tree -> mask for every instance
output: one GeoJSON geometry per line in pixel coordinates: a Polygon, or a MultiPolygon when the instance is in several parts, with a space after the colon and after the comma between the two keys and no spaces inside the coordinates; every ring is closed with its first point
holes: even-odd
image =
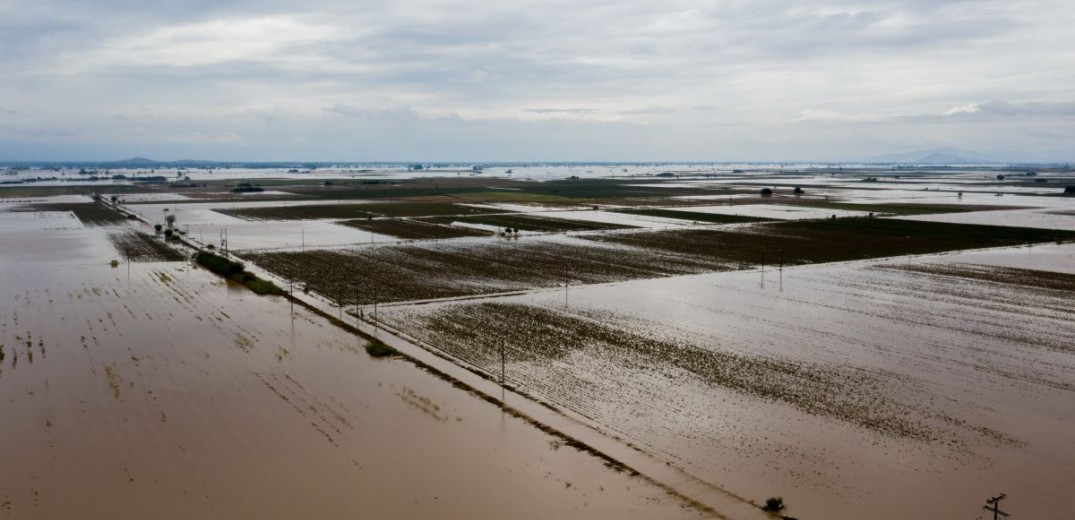
{"type": "Polygon", "coordinates": [[[798,186],[794,188],[793,193],[799,195],[803,194],[804,192],[801,187],[798,187],[798,186]]]}
{"type": "Polygon", "coordinates": [[[762,509],[769,512],[778,513],[786,509],[786,506],[783,501],[782,497],[771,497],[766,500],[766,503],[762,509]]]}
{"type": "Polygon", "coordinates": [[[760,192],[761,196],[765,197],[772,196],[773,192],[773,190],[769,188],[762,188],[760,192]]]}
{"type": "Polygon", "coordinates": [[[1067,186],[1066,188],[1065,186],[1064,194],[1075,194],[1075,186],[1067,186]]]}

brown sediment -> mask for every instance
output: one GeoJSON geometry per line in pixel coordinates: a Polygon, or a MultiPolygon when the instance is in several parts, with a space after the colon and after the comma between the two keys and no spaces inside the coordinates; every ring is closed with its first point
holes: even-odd
{"type": "MultiPolygon", "coordinates": [[[[711,507],[678,491],[669,485],[644,474],[617,460],[603,452],[563,432],[536,420],[493,396],[480,391],[456,378],[418,359],[403,353],[396,354],[419,368],[449,383],[454,387],[482,400],[500,407],[503,411],[551,436],[556,437],[563,444],[602,460],[604,465],[618,472],[625,472],[634,477],[641,478],[662,489],[671,496],[683,501],[695,509],[722,518],[727,518],[711,507]]],[[[380,340],[298,298],[286,296],[294,302],[325,319],[341,329],[370,341],[380,340]]],[[[559,413],[555,408],[543,401],[527,395],[525,390],[509,385],[504,385],[514,393],[529,399],[535,403],[555,412],[559,413]]],[[[489,373],[463,366],[471,373],[489,381],[496,381],[489,373]]],[[[440,356],[446,360],[455,364],[459,360],[440,356]]],[[[721,490],[727,495],[734,496],[731,492],[721,490]]]]}
{"type": "Polygon", "coordinates": [[[14,517],[183,518],[198,516],[280,518],[368,515],[379,517],[511,517],[555,504],[556,516],[579,518],[696,518],[706,516],[643,478],[609,470],[602,460],[574,450],[550,450],[550,441],[559,439],[447,382],[408,362],[370,360],[353,337],[297,304],[293,316],[280,298],[257,297],[242,288],[223,286],[216,278],[184,263],[132,264],[130,278],[100,260],[113,254],[105,230],[91,228],[44,233],[33,243],[72,253],[77,262],[52,257],[45,271],[5,247],[0,259],[13,275],[0,278],[2,292],[13,296],[1,303],[0,343],[4,348],[0,411],[9,427],[1,429],[0,505],[14,517]],[[34,364],[27,362],[26,341],[31,342],[34,364]],[[97,261],[78,263],[92,251],[97,261]],[[450,421],[436,420],[429,409],[450,421]]]}

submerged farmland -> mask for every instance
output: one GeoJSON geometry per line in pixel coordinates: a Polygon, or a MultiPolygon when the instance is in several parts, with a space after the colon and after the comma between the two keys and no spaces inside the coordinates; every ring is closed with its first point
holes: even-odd
{"type": "Polygon", "coordinates": [[[343,518],[365,513],[379,518],[514,517],[533,510],[565,518],[705,518],[712,514],[609,461],[567,445],[565,440],[401,358],[373,359],[363,347],[366,340],[339,328],[304,306],[291,307],[283,297],[258,296],[186,261],[189,249],[167,245],[136,221],[86,227],[75,215],[90,215],[96,210],[89,201],[70,211],[0,212],[3,234],[0,317],[0,407],[5,427],[0,429],[0,511],[14,518],[242,518],[343,518]]]}
{"type": "MultiPolygon", "coordinates": [[[[512,517],[523,511],[541,516],[589,518],[765,517],[758,505],[779,495],[794,518],[974,518],[985,498],[1007,492],[1006,508],[1023,516],[1057,519],[1075,470],[1075,319],[1075,199],[1048,190],[1075,180],[1068,171],[1041,172],[1050,183],[1002,182],[993,170],[737,169],[693,165],[681,169],[631,168],[624,178],[587,178],[585,168],[519,167],[528,180],[492,176],[409,178],[395,170],[305,180],[293,173],[259,181],[267,195],[236,196],[226,182],[195,189],[147,188],[116,208],[73,197],[4,203],[0,224],[11,247],[0,253],[7,276],[0,378],[8,414],[24,427],[0,434],[9,447],[0,492],[21,512],[68,515],[75,495],[94,512],[111,513],[106,497],[136,489],[132,512],[149,514],[165,502],[185,511],[276,517],[353,515],[357,510],[381,517],[512,517]],[[167,244],[150,230],[167,215],[176,215],[184,243],[223,255],[290,294],[260,297],[188,263],[192,248],[167,244]],[[376,337],[384,358],[372,358],[356,329],[376,337]],[[99,466],[105,475],[80,489],[77,477],[99,466]],[[706,507],[700,497],[719,495],[728,509],[706,507]],[[100,449],[84,452],[76,431],[100,449]]],[[[605,166],[593,170],[607,177],[621,170],[605,166]]]]}
{"type": "Polygon", "coordinates": [[[509,214],[410,217],[445,224],[458,220],[497,225],[557,218],[582,223],[625,222],[614,215],[651,219],[630,221],[636,228],[562,228],[556,236],[489,237],[360,246],[347,250],[240,253],[255,263],[413,341],[523,393],[698,478],[755,501],[778,493],[793,505],[795,517],[845,517],[960,516],[998,486],[1019,492],[1022,512],[1050,515],[1049,502],[1074,475],[1075,454],[1050,455],[1056,446],[1074,442],[1075,418],[1065,406],[1075,389],[1070,373],[1075,366],[1071,271],[1075,226],[1064,225],[1063,203],[1028,193],[1011,200],[952,192],[915,199],[904,182],[887,198],[885,186],[865,196],[826,180],[806,191],[825,193],[824,198],[777,197],[760,206],[754,198],[729,196],[724,209],[645,194],[644,199],[601,199],[605,206],[569,211],[511,206],[509,214]],[[1059,224],[1024,227],[1025,220],[985,217],[1006,206],[1053,216],[1059,224]],[[904,496],[946,496],[907,505],[904,496]]]}

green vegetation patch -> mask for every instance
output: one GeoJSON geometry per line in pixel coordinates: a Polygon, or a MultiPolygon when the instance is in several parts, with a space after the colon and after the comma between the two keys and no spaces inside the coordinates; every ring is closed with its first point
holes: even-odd
{"type": "Polygon", "coordinates": [[[347,204],[331,204],[231,209],[219,209],[214,211],[231,216],[247,220],[307,220],[330,219],[356,219],[378,217],[408,217],[450,215],[464,215],[488,213],[502,213],[503,211],[468,206],[450,203],[420,203],[400,202],[394,203],[347,204]]]}
{"type": "Polygon", "coordinates": [[[689,207],[676,210],[649,208],[610,210],[619,213],[678,219],[709,223],[726,224],[742,223],[763,222],[772,221],[773,219],[732,215],[706,213],[691,211],[689,207]]]}
{"type": "Polygon", "coordinates": [[[339,224],[356,228],[375,233],[388,235],[407,240],[432,239],[443,239],[482,236],[491,236],[490,232],[464,227],[441,225],[436,223],[406,219],[357,219],[339,222],[339,224]]]}
{"type": "Polygon", "coordinates": [[[462,222],[517,229],[533,232],[557,232],[611,229],[630,229],[636,226],[572,220],[548,217],[532,214],[500,214],[496,215],[466,216],[460,217],[438,217],[426,219],[433,222],[449,223],[454,222],[462,222]]]}
{"type": "Polygon", "coordinates": [[[258,294],[284,294],[284,291],[270,281],[263,280],[246,271],[243,264],[206,251],[199,251],[194,258],[196,262],[213,272],[221,276],[246,286],[258,294]]]}
{"type": "Polygon", "coordinates": [[[13,212],[73,212],[82,223],[89,226],[102,226],[115,225],[127,221],[126,217],[120,212],[110,206],[100,202],[88,202],[86,203],[51,203],[20,206],[13,208],[13,212]]]}

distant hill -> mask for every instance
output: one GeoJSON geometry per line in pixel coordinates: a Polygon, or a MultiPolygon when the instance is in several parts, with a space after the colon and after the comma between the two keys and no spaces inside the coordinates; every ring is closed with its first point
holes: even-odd
{"type": "Polygon", "coordinates": [[[122,167],[150,167],[162,164],[161,162],[141,157],[135,157],[114,162],[110,163],[122,167]]]}
{"type": "Polygon", "coordinates": [[[211,167],[222,163],[213,161],[186,159],[171,161],[159,161],[141,157],[136,157],[118,161],[114,161],[103,163],[116,167],[135,168],[158,167],[211,167]]]}
{"type": "Polygon", "coordinates": [[[867,159],[865,162],[878,163],[923,164],[927,165],[950,164],[986,164],[1003,162],[976,152],[954,149],[930,149],[901,153],[887,154],[867,159]]]}

